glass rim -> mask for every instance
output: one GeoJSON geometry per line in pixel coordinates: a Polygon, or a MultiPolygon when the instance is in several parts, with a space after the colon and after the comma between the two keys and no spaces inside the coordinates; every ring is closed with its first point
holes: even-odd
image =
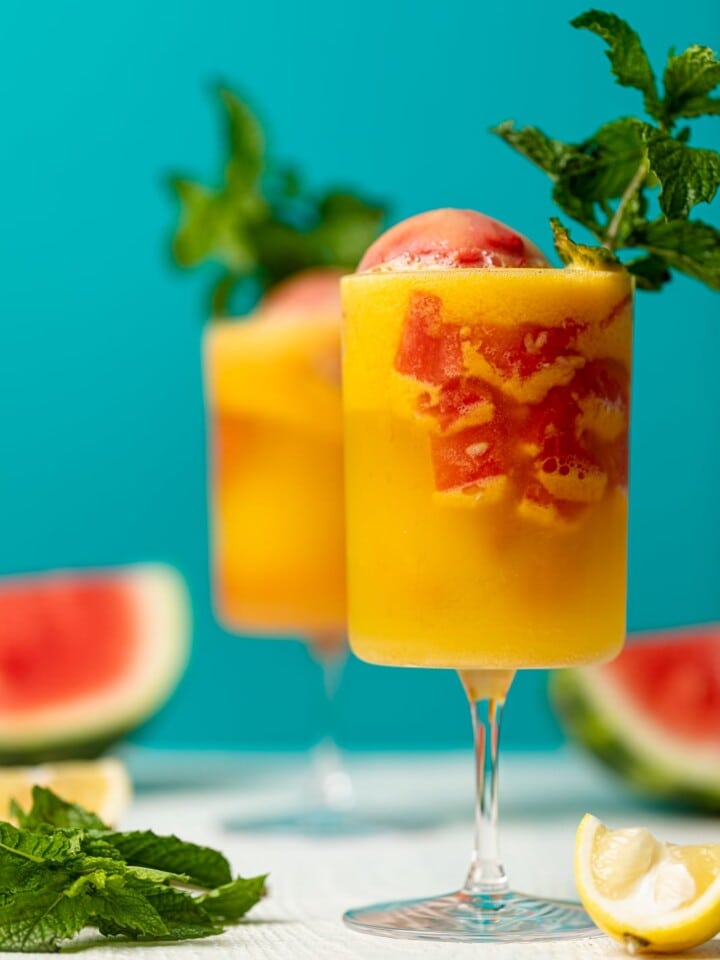
{"type": "Polygon", "coordinates": [[[622,267],[615,269],[593,269],[572,266],[558,267],[541,267],[537,266],[525,267],[498,266],[484,267],[458,267],[438,266],[415,269],[375,269],[347,274],[340,279],[341,286],[356,281],[372,281],[385,280],[392,277],[427,279],[460,275],[492,277],[532,277],[544,276],[556,278],[562,276],[569,279],[594,275],[598,277],[623,276],[634,284],[634,276],[622,267]]]}

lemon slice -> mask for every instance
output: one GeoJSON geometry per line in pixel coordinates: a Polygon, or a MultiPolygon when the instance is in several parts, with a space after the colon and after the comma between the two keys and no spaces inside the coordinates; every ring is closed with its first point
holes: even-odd
{"type": "Polygon", "coordinates": [[[15,799],[24,810],[28,810],[32,802],[32,787],[36,785],[48,787],[68,802],[76,803],[93,812],[109,825],[116,825],[128,808],[132,793],[130,780],[126,767],[118,760],[111,757],[93,761],[72,761],[29,767],[0,767],[0,820],[8,818],[11,799],[15,799]]]}
{"type": "Polygon", "coordinates": [[[720,930],[720,844],[681,846],[657,840],[646,828],[611,829],[587,813],[578,827],[575,849],[575,877],[579,896],[590,917],[608,935],[624,944],[629,953],[655,952],[670,953],[689,949],[715,936],[720,930]]]}

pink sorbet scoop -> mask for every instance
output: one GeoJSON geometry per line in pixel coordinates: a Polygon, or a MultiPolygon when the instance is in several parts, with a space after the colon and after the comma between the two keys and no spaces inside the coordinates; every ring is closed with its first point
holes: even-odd
{"type": "Polygon", "coordinates": [[[498,221],[476,211],[446,208],[422,213],[407,219],[391,228],[369,247],[358,267],[358,272],[373,271],[393,271],[462,268],[514,267],[548,268],[551,264],[537,246],[521,234],[498,221]]]}

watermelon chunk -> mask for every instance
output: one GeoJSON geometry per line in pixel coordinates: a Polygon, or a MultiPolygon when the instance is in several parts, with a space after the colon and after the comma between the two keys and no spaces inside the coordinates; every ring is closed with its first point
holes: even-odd
{"type": "Polygon", "coordinates": [[[720,623],[632,637],[623,651],[611,664],[558,672],[551,678],[551,695],[564,728],[570,735],[640,791],[658,798],[677,801],[720,813],[720,623]]]}
{"type": "Polygon", "coordinates": [[[439,491],[462,490],[472,486],[481,486],[490,479],[504,475],[507,471],[506,453],[502,438],[494,421],[447,435],[431,436],[431,448],[436,487],[439,491]]]}
{"type": "Polygon", "coordinates": [[[522,413],[523,420],[519,427],[521,442],[537,453],[543,450],[551,441],[556,447],[556,453],[567,452],[577,444],[577,423],[581,409],[574,391],[570,386],[559,386],[551,389],[542,401],[536,404],[527,404],[518,406],[522,413]]]}
{"type": "Polygon", "coordinates": [[[162,565],[141,565],[111,570],[55,572],[0,580],[0,760],[18,763],[35,763],[57,759],[97,755],[107,745],[150,717],[171,694],[186,664],[189,646],[189,605],[183,581],[173,569],[162,565]]]}
{"type": "Polygon", "coordinates": [[[422,394],[418,400],[418,410],[427,415],[434,417],[441,431],[452,432],[468,427],[485,423],[494,418],[497,407],[498,399],[494,390],[487,384],[476,378],[455,378],[442,385],[435,399],[431,393],[422,394]]]}
{"type": "Polygon", "coordinates": [[[395,369],[400,373],[414,378],[425,383],[439,385],[452,378],[457,377],[464,371],[460,333],[458,326],[442,323],[442,300],[438,296],[415,290],[411,295],[400,341],[395,359],[395,369]]]}
{"type": "Polygon", "coordinates": [[[482,324],[473,324],[471,340],[473,346],[499,375],[506,379],[515,377],[524,380],[536,373],[567,358],[580,356],[577,346],[577,335],[584,327],[569,317],[561,327],[544,327],[537,324],[525,323],[508,327],[482,324]]]}

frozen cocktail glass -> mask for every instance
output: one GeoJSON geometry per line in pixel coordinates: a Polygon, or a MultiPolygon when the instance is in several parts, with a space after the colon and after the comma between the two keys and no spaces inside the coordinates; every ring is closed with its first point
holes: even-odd
{"type": "MultiPolygon", "coordinates": [[[[210,488],[213,597],[218,617],[228,629],[255,635],[291,635],[303,638],[324,669],[326,687],[331,695],[346,648],[345,554],[341,390],[340,385],[340,324],[339,271],[328,269],[303,273],[276,288],[248,319],[215,322],[208,327],[205,339],[205,376],[211,452],[210,488]]],[[[349,779],[339,767],[330,739],[316,752],[318,810],[346,809],[351,800],[349,779]]],[[[301,825],[310,826],[309,818],[301,818],[301,825]]]]}
{"type": "Polygon", "coordinates": [[[396,936],[468,940],[538,939],[586,935],[595,928],[578,905],[511,893],[498,857],[496,839],[496,763],[501,709],[515,670],[597,663],[618,653],[625,634],[628,416],[631,349],[632,284],[626,272],[552,269],[532,243],[497,222],[468,211],[435,211],[396,226],[370,249],[357,274],[342,280],[345,325],[344,380],[349,627],[351,646],[358,656],[372,663],[458,669],[471,704],[476,743],[478,792],[475,855],[463,889],[447,896],[350,911],[345,920],[359,929],[396,936]]]}

